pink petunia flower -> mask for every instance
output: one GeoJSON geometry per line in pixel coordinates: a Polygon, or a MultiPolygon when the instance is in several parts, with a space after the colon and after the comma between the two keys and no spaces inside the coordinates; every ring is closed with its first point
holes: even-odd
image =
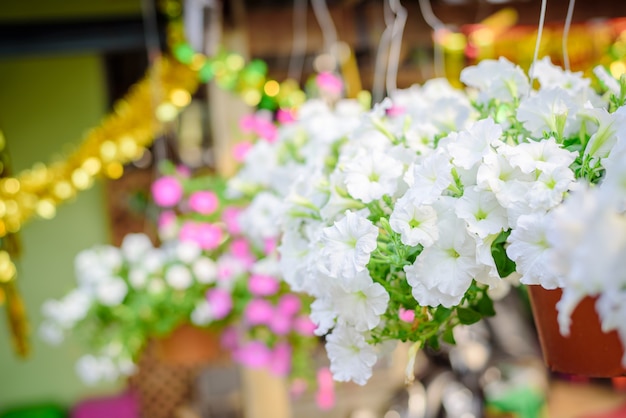
{"type": "Polygon", "coordinates": [[[234,207],[228,207],[223,210],[222,216],[222,220],[226,225],[227,231],[232,234],[236,235],[241,233],[241,228],[239,220],[239,217],[241,213],[241,209],[234,207]]]}
{"type": "Polygon", "coordinates": [[[255,296],[271,296],[277,293],[280,287],[279,281],[275,278],[271,276],[258,274],[252,274],[249,279],[248,283],[248,287],[251,293],[255,296]]]}
{"type": "Polygon", "coordinates": [[[316,76],[316,82],[319,88],[328,92],[333,95],[339,95],[343,88],[343,83],[341,79],[336,75],[330,72],[322,72],[316,76]]]}
{"type": "Polygon", "coordinates": [[[300,298],[296,295],[292,293],[288,293],[281,296],[278,302],[277,307],[278,311],[285,316],[294,316],[300,311],[301,307],[301,303],[300,298]]]}
{"type": "Polygon", "coordinates": [[[156,180],[151,187],[151,192],[154,200],[157,205],[163,207],[172,207],[179,203],[183,195],[183,189],[178,179],[172,176],[165,176],[156,180]]]}
{"type": "Polygon", "coordinates": [[[267,325],[271,322],[274,315],[275,310],[271,303],[266,300],[262,299],[252,299],[245,308],[244,315],[247,323],[251,325],[267,325]]]}
{"type": "Polygon", "coordinates": [[[251,341],[239,347],[233,354],[234,360],[245,366],[252,368],[259,368],[266,367],[270,362],[272,358],[272,352],[262,341],[251,341]]]}
{"type": "Polygon", "coordinates": [[[407,310],[401,307],[400,308],[398,314],[399,319],[402,321],[410,323],[414,321],[415,317],[415,312],[412,310],[407,310]]]}
{"type": "Polygon", "coordinates": [[[293,328],[299,334],[303,336],[315,336],[315,331],[317,327],[315,323],[306,315],[298,316],[294,321],[293,328]]]}
{"type": "Polygon", "coordinates": [[[292,354],[292,350],[291,345],[287,342],[279,342],[274,348],[269,366],[270,371],[274,374],[278,376],[286,376],[290,372],[291,368],[292,354]]]}
{"type": "Polygon", "coordinates": [[[225,318],[232,310],[233,306],[233,302],[231,294],[227,291],[223,289],[217,288],[213,288],[208,290],[206,294],[206,298],[209,304],[212,313],[214,318],[218,320],[225,318]]]}
{"type": "Polygon", "coordinates": [[[248,141],[244,141],[238,143],[233,146],[233,158],[238,162],[242,162],[245,160],[246,156],[252,147],[252,143],[248,141]]]}
{"type": "Polygon", "coordinates": [[[219,205],[218,197],[214,192],[210,191],[197,191],[192,194],[189,198],[189,206],[192,210],[196,212],[204,215],[208,215],[215,212],[219,205]]]}

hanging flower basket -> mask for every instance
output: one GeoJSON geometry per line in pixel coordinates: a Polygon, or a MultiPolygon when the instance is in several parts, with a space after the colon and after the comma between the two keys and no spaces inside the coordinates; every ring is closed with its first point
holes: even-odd
{"type": "Polygon", "coordinates": [[[196,327],[190,324],[182,324],[166,337],[155,340],[157,358],[164,363],[169,365],[186,366],[196,366],[209,363],[219,362],[229,357],[220,344],[219,335],[214,332],[196,327]]]}
{"type": "Polygon", "coordinates": [[[626,371],[621,362],[624,350],[616,331],[603,333],[595,307],[595,298],[587,297],[581,301],[573,313],[569,337],[561,335],[557,321],[557,314],[556,303],[560,300],[562,293],[561,289],[547,290],[538,285],[530,285],[528,289],[533,313],[545,362],[551,371],[591,377],[612,377],[626,375],[626,371]]]}

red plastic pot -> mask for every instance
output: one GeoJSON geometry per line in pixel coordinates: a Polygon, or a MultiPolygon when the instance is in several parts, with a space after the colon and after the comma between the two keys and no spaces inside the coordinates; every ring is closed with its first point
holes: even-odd
{"type": "Polygon", "coordinates": [[[582,300],[572,314],[572,320],[569,337],[565,337],[560,334],[557,319],[556,303],[560,300],[562,293],[561,289],[547,290],[539,285],[528,286],[531,305],[545,362],[549,369],[555,372],[592,377],[612,377],[626,375],[626,370],[621,362],[624,349],[616,331],[606,333],[602,332],[599,319],[595,309],[595,298],[588,297],[582,300]]]}

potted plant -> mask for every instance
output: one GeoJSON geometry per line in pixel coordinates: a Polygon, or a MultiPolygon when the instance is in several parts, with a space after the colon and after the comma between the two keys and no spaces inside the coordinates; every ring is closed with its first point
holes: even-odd
{"type": "Polygon", "coordinates": [[[336,124],[339,105],[332,111],[315,112],[304,105],[294,123],[281,127],[275,141],[254,146],[241,172],[230,184],[236,189],[264,190],[264,200],[273,204],[250,205],[248,219],[272,219],[273,228],[281,221],[280,264],[285,279],[295,290],[308,292],[314,299],[311,308],[318,335],[326,335],[326,347],[335,380],[365,384],[385,342],[412,341],[414,351],[426,345],[437,348],[441,342],[454,343],[454,326],[471,323],[494,314],[492,299],[505,293],[512,283],[539,284],[547,288],[563,286],[567,296],[567,282],[552,273],[547,241],[542,234],[549,218],[581,180],[595,185],[604,177],[605,160],[620,141],[625,87],[600,96],[591,86],[591,80],[553,65],[546,57],[532,67],[540,88],[534,91],[526,72],[503,58],[482,62],[463,71],[460,78],[468,87],[466,91],[455,90],[445,80],[431,80],[421,86],[398,92],[355,120],[345,115],[339,129],[336,124]],[[255,181],[253,173],[262,173],[267,182],[255,181]],[[285,184],[287,171],[294,180],[285,184]],[[270,206],[273,217],[266,217],[270,206]]]}

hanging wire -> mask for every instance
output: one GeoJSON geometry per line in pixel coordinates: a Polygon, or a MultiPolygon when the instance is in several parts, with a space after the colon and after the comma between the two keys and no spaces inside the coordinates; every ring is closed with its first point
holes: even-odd
{"type": "Polygon", "coordinates": [[[537,61],[541,42],[542,34],[544,26],[546,10],[547,0],[542,0],[540,17],[535,48],[534,53],[533,59],[531,67],[531,75],[528,93],[528,96],[530,96],[535,78],[535,65],[537,61]]]}
{"type": "MultiPolygon", "coordinates": [[[[160,40],[158,29],[158,23],[156,9],[153,0],[142,0],[141,4],[144,27],[144,35],[147,51],[148,63],[150,70],[150,78],[152,109],[152,115],[155,115],[155,110],[163,98],[163,92],[158,80],[160,80],[159,71],[159,66],[154,64],[161,57],[160,40]]],[[[166,157],[167,150],[165,142],[159,138],[155,138],[153,148],[155,164],[166,157]]]]}
{"type": "Polygon", "coordinates": [[[570,63],[568,49],[568,39],[573,17],[573,13],[575,5],[575,0],[570,0],[569,3],[567,14],[563,31],[562,42],[562,49],[564,68],[569,71],[570,69],[570,63]]]}
{"type": "Polygon", "coordinates": [[[376,55],[375,67],[372,92],[373,99],[374,103],[378,103],[383,100],[384,90],[384,81],[387,68],[389,49],[393,31],[393,12],[391,9],[390,2],[383,2],[383,14],[386,27],[381,36],[376,55]]]}
{"type": "Polygon", "coordinates": [[[390,0],[390,7],[396,16],[392,28],[391,42],[389,56],[389,61],[387,73],[386,86],[388,94],[398,89],[397,88],[397,78],[403,34],[407,18],[407,10],[401,5],[400,0],[390,0]]]}
{"type": "Polygon", "coordinates": [[[298,81],[301,80],[306,53],[307,43],[307,16],[308,0],[295,0],[293,10],[293,40],[288,72],[288,78],[298,81]]]}
{"type": "Polygon", "coordinates": [[[322,32],[324,43],[324,48],[327,53],[330,54],[333,59],[333,70],[336,69],[338,60],[335,54],[335,46],[337,42],[337,32],[325,0],[312,0],[312,8],[322,32]]]}
{"type": "Polygon", "coordinates": [[[436,17],[433,11],[429,0],[419,0],[419,5],[423,18],[433,31],[434,37],[434,68],[436,77],[441,77],[445,75],[444,58],[442,46],[437,41],[437,37],[441,30],[445,29],[443,22],[436,17]]]}

